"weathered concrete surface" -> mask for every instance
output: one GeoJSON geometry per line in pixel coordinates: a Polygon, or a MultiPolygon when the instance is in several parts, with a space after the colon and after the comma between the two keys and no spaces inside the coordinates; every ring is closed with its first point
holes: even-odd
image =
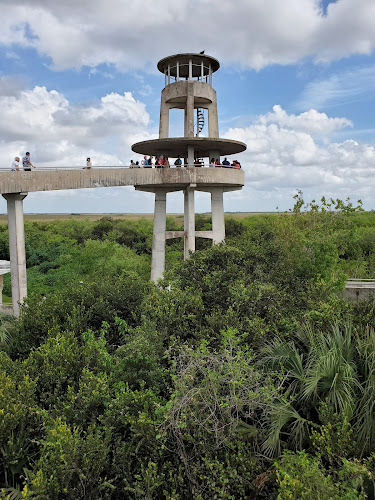
{"type": "Polygon", "coordinates": [[[2,275],[6,274],[10,272],[10,261],[4,260],[0,260],[0,275],[2,275]]]}
{"type": "Polygon", "coordinates": [[[183,189],[191,184],[197,184],[196,190],[209,186],[225,186],[229,190],[239,188],[244,185],[244,171],[225,168],[175,168],[165,169],[143,168],[136,169],[122,168],[102,168],[98,167],[93,169],[47,171],[37,170],[30,172],[0,172],[0,194],[43,191],[122,186],[156,187],[161,186],[179,189],[183,189]]]}
{"type": "Polygon", "coordinates": [[[151,273],[151,280],[156,282],[163,276],[165,264],[165,245],[166,235],[165,237],[166,229],[166,190],[162,188],[157,188],[155,191],[155,205],[154,216],[153,237],[152,250],[151,273]]]}
{"type": "Polygon", "coordinates": [[[358,302],[362,300],[367,300],[371,297],[375,301],[375,280],[363,280],[359,279],[357,280],[349,280],[347,281],[344,293],[344,298],[353,302],[358,302]]]}
{"type": "Polygon", "coordinates": [[[27,296],[27,283],[26,262],[25,239],[23,211],[23,201],[27,193],[2,194],[7,201],[8,219],[9,244],[11,279],[13,312],[18,317],[20,313],[20,305],[27,296]]]}

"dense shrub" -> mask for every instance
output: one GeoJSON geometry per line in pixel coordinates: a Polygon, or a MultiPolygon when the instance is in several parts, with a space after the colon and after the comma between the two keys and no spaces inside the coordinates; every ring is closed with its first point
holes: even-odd
{"type": "MultiPolygon", "coordinates": [[[[149,283],[152,221],[145,219],[127,221],[106,217],[94,222],[73,220],[26,224],[29,297],[19,320],[0,316],[0,499],[175,499],[335,499],[374,498],[375,448],[374,410],[375,378],[375,307],[372,299],[356,304],[346,303],[341,296],[346,276],[372,276],[375,271],[375,213],[358,213],[352,203],[321,199],[320,208],[315,202],[304,208],[299,200],[290,214],[254,215],[241,220],[234,215],[227,221],[227,243],[211,247],[210,240],[197,239],[197,252],[183,262],[181,239],[167,241],[165,278],[156,286],[149,283]]],[[[3,259],[8,257],[7,230],[0,226],[0,252],[3,259]]],[[[211,230],[211,217],[202,214],[196,218],[196,230],[211,230]]],[[[182,230],[183,217],[168,217],[168,230],[182,230]]],[[[5,293],[10,294],[10,277],[5,278],[5,293]]]]}

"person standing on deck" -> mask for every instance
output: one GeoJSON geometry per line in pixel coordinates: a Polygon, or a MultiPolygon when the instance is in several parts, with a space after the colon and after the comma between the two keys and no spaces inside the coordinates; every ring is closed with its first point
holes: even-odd
{"type": "Polygon", "coordinates": [[[26,153],[22,160],[23,167],[24,171],[31,171],[33,167],[34,168],[36,167],[31,163],[30,158],[30,154],[31,153],[27,152],[26,153]]]}

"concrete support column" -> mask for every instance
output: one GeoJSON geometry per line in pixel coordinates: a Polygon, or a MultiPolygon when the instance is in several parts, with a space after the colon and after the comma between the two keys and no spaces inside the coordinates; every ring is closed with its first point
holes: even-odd
{"type": "Polygon", "coordinates": [[[169,136],[169,113],[170,107],[167,103],[162,100],[160,108],[160,115],[159,134],[159,138],[168,138],[169,136]]]}
{"type": "Polygon", "coordinates": [[[184,191],[184,230],[186,234],[184,238],[184,259],[186,260],[189,256],[189,252],[195,252],[195,217],[194,194],[194,189],[187,187],[184,191]]]}
{"type": "Polygon", "coordinates": [[[188,148],[188,167],[193,168],[194,168],[194,148],[192,145],[188,145],[187,150],[188,148]]]}
{"type": "Polygon", "coordinates": [[[11,277],[12,299],[14,315],[19,316],[20,312],[20,305],[27,296],[26,254],[25,249],[24,216],[23,218],[23,201],[28,193],[14,193],[2,195],[7,201],[8,221],[9,243],[11,277]]]}
{"type": "Polygon", "coordinates": [[[155,204],[154,217],[153,236],[152,251],[151,274],[151,280],[155,282],[163,276],[165,265],[165,242],[166,220],[166,190],[162,188],[155,189],[155,204]]]}
{"type": "Polygon", "coordinates": [[[187,133],[188,127],[187,122],[188,124],[187,117],[187,107],[185,107],[184,112],[184,137],[187,137],[187,133]]]}
{"type": "Polygon", "coordinates": [[[207,109],[208,109],[208,133],[210,138],[218,138],[219,136],[218,117],[217,108],[217,104],[216,100],[210,104],[207,109]]]}
{"type": "Polygon", "coordinates": [[[185,134],[184,132],[185,137],[194,137],[194,89],[193,84],[189,84],[188,87],[186,105],[186,123],[185,134]]]}
{"type": "Polygon", "coordinates": [[[225,224],[224,217],[223,194],[223,188],[218,187],[211,189],[211,200],[212,222],[213,244],[217,244],[225,240],[225,224]]]}

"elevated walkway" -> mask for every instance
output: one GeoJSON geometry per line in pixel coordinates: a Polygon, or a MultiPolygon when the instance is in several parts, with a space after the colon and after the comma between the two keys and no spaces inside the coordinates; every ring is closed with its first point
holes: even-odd
{"type": "Polygon", "coordinates": [[[183,167],[173,168],[135,168],[115,167],[67,168],[49,169],[26,171],[0,171],[0,193],[7,202],[13,313],[19,316],[20,305],[27,295],[26,257],[23,212],[23,201],[29,192],[35,192],[120,186],[132,186],[136,189],[155,193],[155,201],[151,279],[156,282],[163,275],[165,258],[165,241],[170,238],[184,237],[184,258],[188,257],[190,252],[195,251],[195,240],[196,236],[212,239],[214,244],[224,240],[225,236],[223,192],[241,189],[244,184],[244,172],[236,169],[224,168],[183,167]],[[184,191],[184,231],[166,231],[166,204],[167,192],[184,191]],[[205,191],[211,193],[212,221],[212,231],[195,232],[194,191],[205,191]]]}
{"type": "Polygon", "coordinates": [[[0,172],[0,194],[43,191],[94,188],[116,186],[134,186],[138,188],[149,188],[153,190],[158,187],[171,188],[170,190],[182,190],[193,184],[195,189],[202,190],[207,187],[221,187],[225,190],[241,189],[244,184],[244,171],[226,168],[187,168],[183,167],[177,168],[136,168],[94,167],[89,169],[73,169],[63,168],[56,170],[34,170],[30,172],[19,171],[13,172],[0,172]]]}

